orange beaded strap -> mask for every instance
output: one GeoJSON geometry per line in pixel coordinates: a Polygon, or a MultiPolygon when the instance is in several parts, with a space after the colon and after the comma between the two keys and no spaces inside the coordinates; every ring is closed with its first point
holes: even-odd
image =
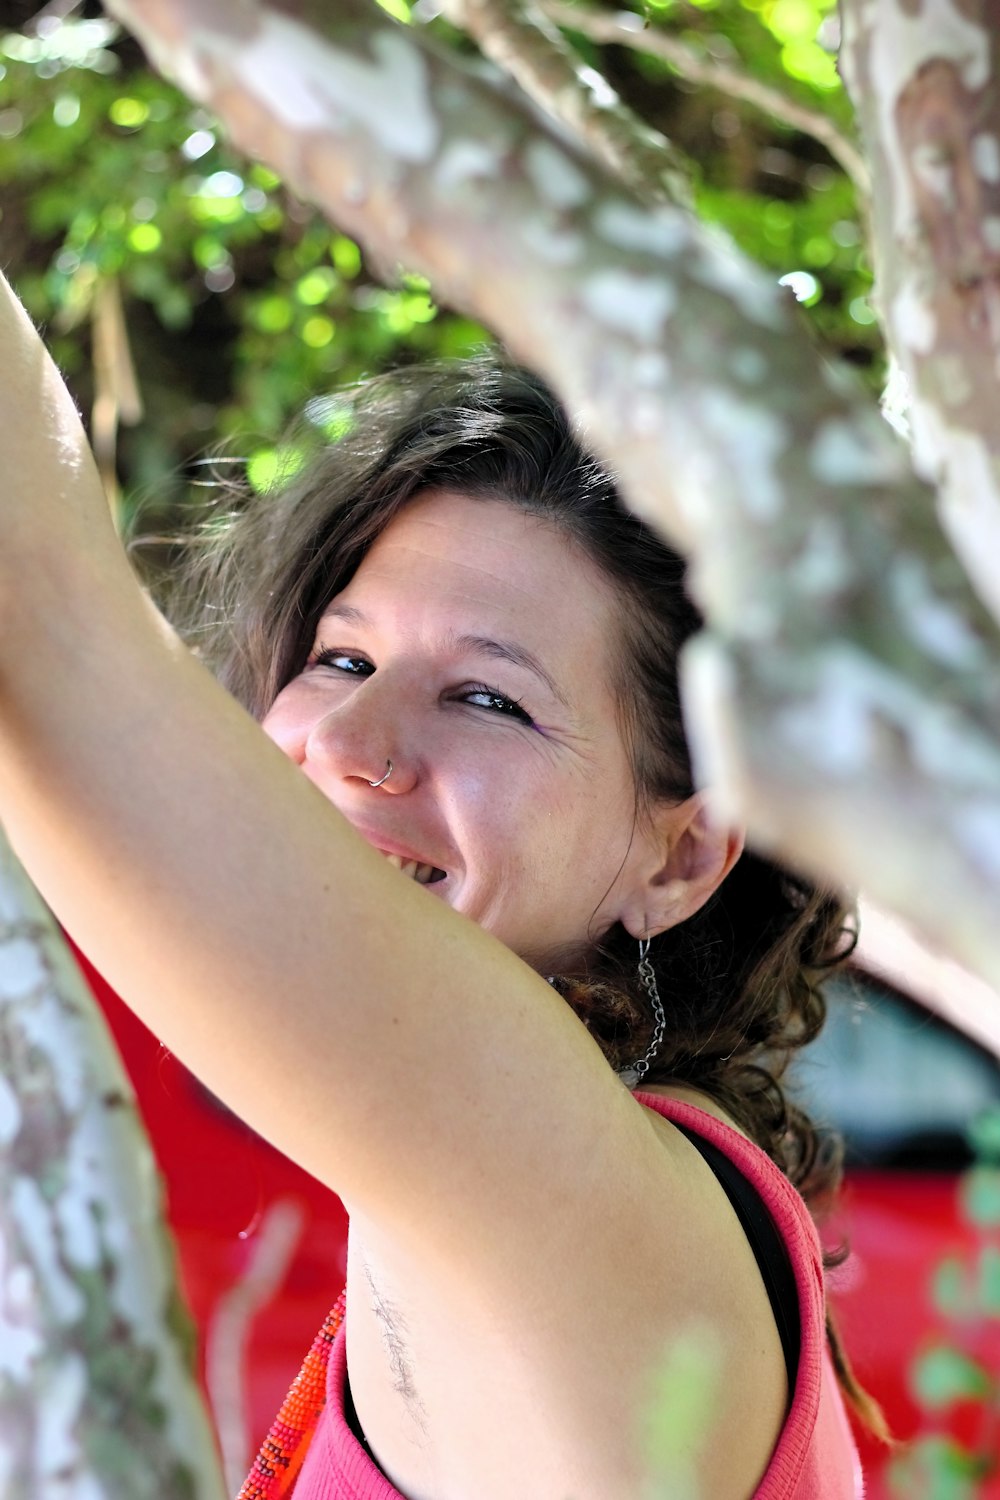
{"type": "Polygon", "coordinates": [[[344,1317],[346,1292],[341,1292],[305,1358],[260,1449],[249,1474],[238,1494],[237,1500],[281,1500],[290,1495],[325,1403],[327,1372],[332,1346],[344,1317]]]}

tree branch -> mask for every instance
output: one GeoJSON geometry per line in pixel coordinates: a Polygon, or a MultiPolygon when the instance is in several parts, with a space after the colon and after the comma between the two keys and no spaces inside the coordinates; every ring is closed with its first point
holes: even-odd
{"type": "Polygon", "coordinates": [[[941,488],[941,518],[984,601],[1000,620],[1000,430],[996,409],[1000,348],[1000,93],[996,86],[1000,55],[995,6],[983,0],[965,5],[958,19],[932,5],[915,14],[894,0],[869,8],[843,0],[843,63],[877,182],[872,218],[877,300],[888,343],[910,388],[909,420],[917,469],[941,488]]]}
{"type": "Polygon", "coordinates": [[[98,1494],[112,1500],[221,1500],[223,1489],[215,1447],[181,1340],[171,1252],[163,1226],[160,1185],[128,1083],[99,1012],[50,917],[20,869],[0,830],[0,1055],[9,1062],[0,1075],[0,1266],[0,1449],[5,1495],[98,1494]]]}
{"type": "Polygon", "coordinates": [[[601,75],[585,65],[542,10],[524,0],[444,0],[444,12],[455,25],[473,35],[485,54],[512,76],[531,98],[554,119],[569,127],[605,164],[640,197],[651,202],[671,202],[690,206],[691,166],[664,136],[650,127],[630,110],[601,75]]]}
{"type": "Polygon", "coordinates": [[[862,154],[827,115],[799,104],[777,89],[764,84],[740,68],[711,59],[680,40],[644,23],[641,17],[631,11],[601,12],[554,0],[538,0],[546,16],[559,27],[578,32],[594,41],[626,47],[661,59],[688,81],[705,86],[759,109],[781,123],[819,141],[853,181],[863,203],[871,192],[870,170],[862,154]]]}
{"type": "Polygon", "coordinates": [[[112,0],[112,10],[141,35],[157,62],[225,121],[242,148],[269,163],[390,266],[402,262],[430,277],[439,295],[491,325],[561,392],[588,442],[613,464],[630,504],[685,550],[709,628],[684,654],[687,717],[700,779],[714,784],[726,814],[745,816],[755,841],[809,868],[860,886],[1000,985],[996,916],[1000,891],[1000,675],[997,631],[939,530],[930,490],[912,477],[907,452],[851,377],[826,366],[790,297],[714,232],[670,206],[648,210],[531,115],[406,28],[375,17],[363,40],[328,13],[322,37],[297,23],[289,0],[273,6],[246,0],[112,0]]]}
{"type": "Polygon", "coordinates": [[[291,1197],[271,1202],[255,1232],[251,1256],[244,1274],[218,1299],[205,1336],[205,1377],[215,1419],[228,1493],[236,1496],[253,1462],[254,1424],[246,1393],[247,1347],[257,1314],[278,1295],[303,1235],[306,1217],[299,1202],[291,1197]]]}

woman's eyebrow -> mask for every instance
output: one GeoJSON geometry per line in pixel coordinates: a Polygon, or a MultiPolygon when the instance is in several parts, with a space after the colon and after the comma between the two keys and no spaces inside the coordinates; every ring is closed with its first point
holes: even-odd
{"type": "Polygon", "coordinates": [[[552,677],[535,655],[526,648],[514,642],[471,634],[464,634],[455,638],[454,643],[458,651],[482,655],[495,660],[505,661],[532,672],[541,680],[560,704],[568,710],[570,705],[552,677]]]}
{"type": "Polygon", "coordinates": [[[351,606],[333,603],[324,610],[320,620],[320,624],[330,619],[336,619],[359,626],[366,626],[370,624],[368,617],[361,611],[351,606]]]}

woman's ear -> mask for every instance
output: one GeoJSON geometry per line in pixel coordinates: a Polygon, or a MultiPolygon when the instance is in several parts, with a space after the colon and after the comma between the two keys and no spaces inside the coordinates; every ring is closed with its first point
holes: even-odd
{"type": "Polygon", "coordinates": [[[710,814],[704,793],[697,793],[680,804],[659,804],[648,816],[640,869],[636,869],[633,890],[626,896],[619,919],[635,938],[654,935],[682,922],[701,908],[729,873],[744,850],[745,832],[716,821],[710,814]]]}

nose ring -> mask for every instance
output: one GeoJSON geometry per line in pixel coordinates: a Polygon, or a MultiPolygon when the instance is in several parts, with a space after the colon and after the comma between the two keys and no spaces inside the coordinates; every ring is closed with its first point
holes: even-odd
{"type": "Polygon", "coordinates": [[[369,781],[369,785],[374,788],[379,787],[385,783],[391,775],[393,770],[393,764],[390,758],[386,760],[387,768],[386,772],[381,779],[374,781],[369,781]]]}

